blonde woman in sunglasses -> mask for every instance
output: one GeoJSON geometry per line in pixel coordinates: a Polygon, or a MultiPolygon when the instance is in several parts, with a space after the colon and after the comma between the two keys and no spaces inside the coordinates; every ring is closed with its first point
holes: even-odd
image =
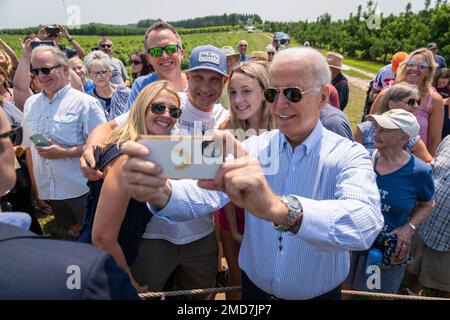
{"type": "Polygon", "coordinates": [[[78,241],[90,243],[111,253],[120,267],[124,269],[130,276],[131,281],[136,290],[141,291],[146,289],[138,284],[130,272],[130,266],[137,257],[140,239],[151,217],[147,210],[145,203],[141,203],[131,198],[129,194],[125,192],[121,178],[123,166],[126,157],[121,154],[120,147],[124,142],[131,140],[136,141],[140,135],[169,135],[181,114],[180,100],[175,89],[169,81],[157,81],[144,88],[137,98],[131,110],[130,115],[125,125],[114,130],[109,136],[102,147],[96,151],[97,157],[97,168],[103,172],[103,179],[89,182],[89,199],[83,224],[78,241]]]}
{"type": "MultiPolygon", "coordinates": [[[[426,145],[429,152],[433,157],[441,139],[444,113],[442,97],[432,88],[432,83],[437,66],[431,51],[425,48],[420,48],[411,53],[405,61],[400,64],[396,78],[396,83],[405,82],[416,85],[419,91],[419,96],[421,103],[418,109],[414,113],[419,123],[420,127],[419,135],[426,145]]],[[[378,113],[385,91],[382,91],[377,97],[374,102],[371,109],[370,114],[378,113]]]]}

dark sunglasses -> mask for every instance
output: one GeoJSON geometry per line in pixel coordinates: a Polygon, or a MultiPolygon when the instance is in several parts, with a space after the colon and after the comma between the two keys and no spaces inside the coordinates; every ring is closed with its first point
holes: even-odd
{"type": "Polygon", "coordinates": [[[144,62],[137,60],[131,60],[131,64],[136,65],[142,64],[144,62]]]}
{"type": "Polygon", "coordinates": [[[149,53],[151,57],[161,57],[163,53],[163,51],[165,51],[167,55],[172,55],[178,53],[180,47],[178,47],[180,46],[175,44],[173,45],[168,45],[165,47],[156,47],[148,49],[148,53],[149,53]]]}
{"type": "Polygon", "coordinates": [[[247,47],[247,45],[243,44],[241,44],[240,47],[247,47]]]}
{"type": "Polygon", "coordinates": [[[100,47],[105,48],[110,48],[113,46],[110,44],[101,44],[100,47]]]}
{"type": "Polygon", "coordinates": [[[280,92],[281,91],[282,91],[285,97],[291,102],[297,103],[298,102],[302,100],[303,95],[315,89],[316,88],[312,88],[308,90],[303,92],[300,88],[296,87],[289,87],[280,89],[274,88],[268,88],[264,90],[264,94],[265,98],[269,103],[273,103],[276,99],[280,92]]]}
{"type": "Polygon", "coordinates": [[[5,138],[9,137],[14,146],[17,146],[21,144],[22,143],[23,131],[22,127],[20,126],[16,126],[18,127],[15,127],[11,130],[5,133],[1,134],[0,133],[0,138],[5,138]]]}
{"type": "MultiPolygon", "coordinates": [[[[152,113],[159,115],[164,113],[167,108],[164,104],[156,103],[154,103],[150,106],[152,113]]],[[[172,106],[168,108],[170,117],[178,119],[181,115],[182,114],[182,110],[180,108],[172,106]]]]}
{"type": "Polygon", "coordinates": [[[32,68],[30,69],[30,73],[35,76],[38,76],[39,72],[41,72],[45,75],[46,75],[50,74],[52,70],[58,68],[62,66],[61,64],[51,67],[37,68],[32,68]]]}
{"type": "Polygon", "coordinates": [[[415,106],[416,102],[418,106],[420,106],[421,102],[421,100],[420,99],[411,98],[409,99],[404,101],[407,105],[411,107],[415,106]]]}

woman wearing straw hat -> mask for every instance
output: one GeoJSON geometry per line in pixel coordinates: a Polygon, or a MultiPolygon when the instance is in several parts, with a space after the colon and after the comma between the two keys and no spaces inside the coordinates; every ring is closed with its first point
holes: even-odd
{"type": "Polygon", "coordinates": [[[331,82],[338,92],[339,96],[339,101],[340,109],[344,110],[348,102],[349,94],[349,87],[347,78],[341,73],[341,70],[349,70],[349,67],[345,66],[342,62],[344,57],[340,54],[335,52],[328,52],[326,58],[331,71],[332,76],[332,80],[331,82]]]}

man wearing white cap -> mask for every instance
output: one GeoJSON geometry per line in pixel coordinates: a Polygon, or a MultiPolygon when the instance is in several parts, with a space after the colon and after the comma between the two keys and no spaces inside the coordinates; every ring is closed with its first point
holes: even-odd
{"type": "Polygon", "coordinates": [[[344,110],[348,102],[349,94],[349,87],[347,78],[341,73],[341,70],[349,70],[349,67],[342,63],[344,57],[340,54],[335,52],[328,52],[326,57],[328,64],[330,68],[332,80],[331,83],[336,89],[339,95],[339,105],[341,110],[344,110]]]}
{"type": "Polygon", "coordinates": [[[416,137],[419,131],[419,125],[415,116],[411,113],[402,109],[392,109],[380,115],[369,115],[368,120],[374,122],[377,128],[375,136],[375,150],[372,155],[377,183],[381,198],[381,209],[385,222],[385,232],[389,236],[380,235],[369,251],[352,252],[350,272],[347,280],[355,290],[389,293],[397,293],[402,281],[406,266],[409,261],[412,239],[414,233],[431,213],[434,203],[435,188],[430,166],[404,149],[410,138],[416,137]],[[373,275],[373,265],[381,266],[380,273],[381,278],[377,285],[368,279],[373,275]],[[376,249],[383,255],[383,261],[375,262],[369,257],[373,257],[376,249]]]}

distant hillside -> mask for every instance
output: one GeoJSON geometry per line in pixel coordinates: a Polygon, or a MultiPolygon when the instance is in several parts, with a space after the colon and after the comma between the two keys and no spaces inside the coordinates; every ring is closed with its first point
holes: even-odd
{"type": "MultiPolygon", "coordinates": [[[[220,26],[231,26],[251,24],[259,24],[263,22],[260,16],[253,14],[227,14],[190,19],[168,22],[177,28],[200,28],[220,26]]],[[[158,20],[151,19],[147,19],[138,21],[137,27],[147,28],[151,25],[158,20]]]]}
{"type": "MultiPolygon", "coordinates": [[[[251,24],[255,25],[263,22],[260,16],[253,14],[225,14],[218,16],[211,16],[170,22],[180,33],[189,34],[195,32],[220,32],[234,30],[236,27],[251,24]]],[[[142,20],[135,23],[124,25],[116,25],[97,23],[92,23],[81,25],[79,29],[69,28],[71,34],[76,35],[143,35],[146,29],[155,22],[162,19],[148,19],[142,20]]],[[[33,33],[37,33],[41,26],[32,27],[17,29],[0,29],[0,33],[15,35],[25,35],[33,33]]]]}

